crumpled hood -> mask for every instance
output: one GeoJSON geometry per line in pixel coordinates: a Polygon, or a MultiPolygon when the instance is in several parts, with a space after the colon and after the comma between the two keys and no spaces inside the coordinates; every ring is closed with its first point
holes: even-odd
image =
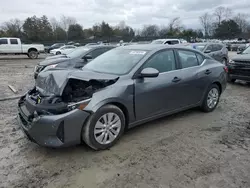
{"type": "Polygon", "coordinates": [[[36,87],[40,92],[42,95],[47,96],[54,95],[61,96],[66,85],[69,79],[71,79],[71,78],[85,81],[96,80],[114,80],[118,78],[118,76],[116,75],[106,74],[94,72],[84,69],[86,70],[52,70],[41,72],[38,76],[36,80],[36,87]]]}
{"type": "Polygon", "coordinates": [[[63,54],[62,55],[58,55],[50,56],[46,57],[45,60],[57,59],[62,58],[67,58],[67,56],[63,54]]]}
{"type": "Polygon", "coordinates": [[[72,60],[70,58],[66,58],[60,57],[62,58],[50,59],[46,59],[43,61],[39,63],[39,65],[44,66],[53,65],[51,64],[56,64],[68,61],[72,60]]]}
{"type": "Polygon", "coordinates": [[[237,55],[232,58],[230,58],[234,61],[250,61],[250,54],[240,54],[238,55],[237,55]]]}

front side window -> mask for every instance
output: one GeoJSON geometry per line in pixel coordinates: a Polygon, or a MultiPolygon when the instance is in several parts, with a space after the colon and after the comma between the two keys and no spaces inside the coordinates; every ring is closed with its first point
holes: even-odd
{"type": "Polygon", "coordinates": [[[8,44],[8,43],[7,39],[0,39],[0,44],[8,44]]]}
{"type": "Polygon", "coordinates": [[[180,50],[178,50],[179,59],[181,64],[182,68],[187,68],[197,66],[199,65],[199,63],[195,53],[190,51],[180,50]]]}
{"type": "Polygon", "coordinates": [[[96,49],[89,53],[88,56],[89,54],[92,58],[93,59],[99,56],[109,50],[106,48],[98,48],[100,49],[96,49]]]}
{"type": "Polygon", "coordinates": [[[18,44],[18,43],[17,39],[10,39],[10,44],[15,44],[13,45],[17,44],[18,44]]]}
{"type": "Polygon", "coordinates": [[[143,68],[153,68],[157,69],[160,73],[165,72],[171,71],[176,69],[176,65],[175,58],[173,50],[165,50],[167,51],[162,51],[158,53],[153,55],[143,66],[143,68]]]}

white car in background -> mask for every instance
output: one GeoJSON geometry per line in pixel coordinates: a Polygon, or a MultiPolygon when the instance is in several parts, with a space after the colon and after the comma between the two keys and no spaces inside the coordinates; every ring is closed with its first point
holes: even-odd
{"type": "Polygon", "coordinates": [[[77,48],[76,46],[72,45],[67,45],[60,47],[61,48],[51,50],[50,53],[50,54],[57,55],[63,54],[67,54],[71,52],[77,48]]]}
{"type": "Polygon", "coordinates": [[[44,52],[44,45],[40,44],[22,44],[21,40],[18,38],[14,38],[10,37],[12,38],[0,38],[0,54],[3,55],[11,54],[18,55],[26,55],[31,59],[37,59],[39,54],[39,53],[44,52]]]}
{"type": "Polygon", "coordinates": [[[156,39],[158,40],[154,40],[150,43],[153,44],[166,44],[171,45],[180,44],[183,42],[179,39],[156,39]]]}

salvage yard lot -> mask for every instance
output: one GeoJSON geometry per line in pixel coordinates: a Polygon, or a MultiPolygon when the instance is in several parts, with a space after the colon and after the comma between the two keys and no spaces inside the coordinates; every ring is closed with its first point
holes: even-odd
{"type": "MultiPolygon", "coordinates": [[[[64,149],[53,149],[43,148],[26,140],[18,126],[17,117],[17,100],[0,101],[0,187],[66,187],[89,188],[96,187],[105,188],[122,187],[157,188],[188,188],[194,187],[201,188],[214,187],[227,188],[250,187],[250,88],[250,84],[243,82],[238,82],[228,85],[221,98],[217,109],[211,113],[203,113],[196,109],[191,110],[145,124],[127,132],[116,145],[109,150],[96,152],[83,145],[64,149]]],[[[34,66],[46,56],[41,54],[40,59],[31,60],[24,56],[0,56],[0,98],[14,96],[13,92],[8,88],[8,84],[14,86],[21,95],[34,85],[33,72],[34,66]]]]}

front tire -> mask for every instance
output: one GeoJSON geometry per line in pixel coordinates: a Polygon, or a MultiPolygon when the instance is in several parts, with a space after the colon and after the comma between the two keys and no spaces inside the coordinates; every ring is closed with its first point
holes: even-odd
{"type": "Polygon", "coordinates": [[[58,51],[57,50],[56,55],[60,55],[61,53],[62,52],[58,51]]]}
{"type": "Polygon", "coordinates": [[[217,84],[212,84],[208,89],[203,100],[203,102],[201,106],[202,111],[207,112],[212,112],[217,106],[219,102],[220,96],[220,90],[217,84]]]}
{"type": "Polygon", "coordinates": [[[82,138],[85,143],[89,146],[95,150],[102,150],[107,149],[113,146],[123,134],[125,127],[125,117],[121,109],[116,106],[112,105],[105,105],[92,115],[91,115],[86,124],[83,128],[82,133],[82,138]]]}

